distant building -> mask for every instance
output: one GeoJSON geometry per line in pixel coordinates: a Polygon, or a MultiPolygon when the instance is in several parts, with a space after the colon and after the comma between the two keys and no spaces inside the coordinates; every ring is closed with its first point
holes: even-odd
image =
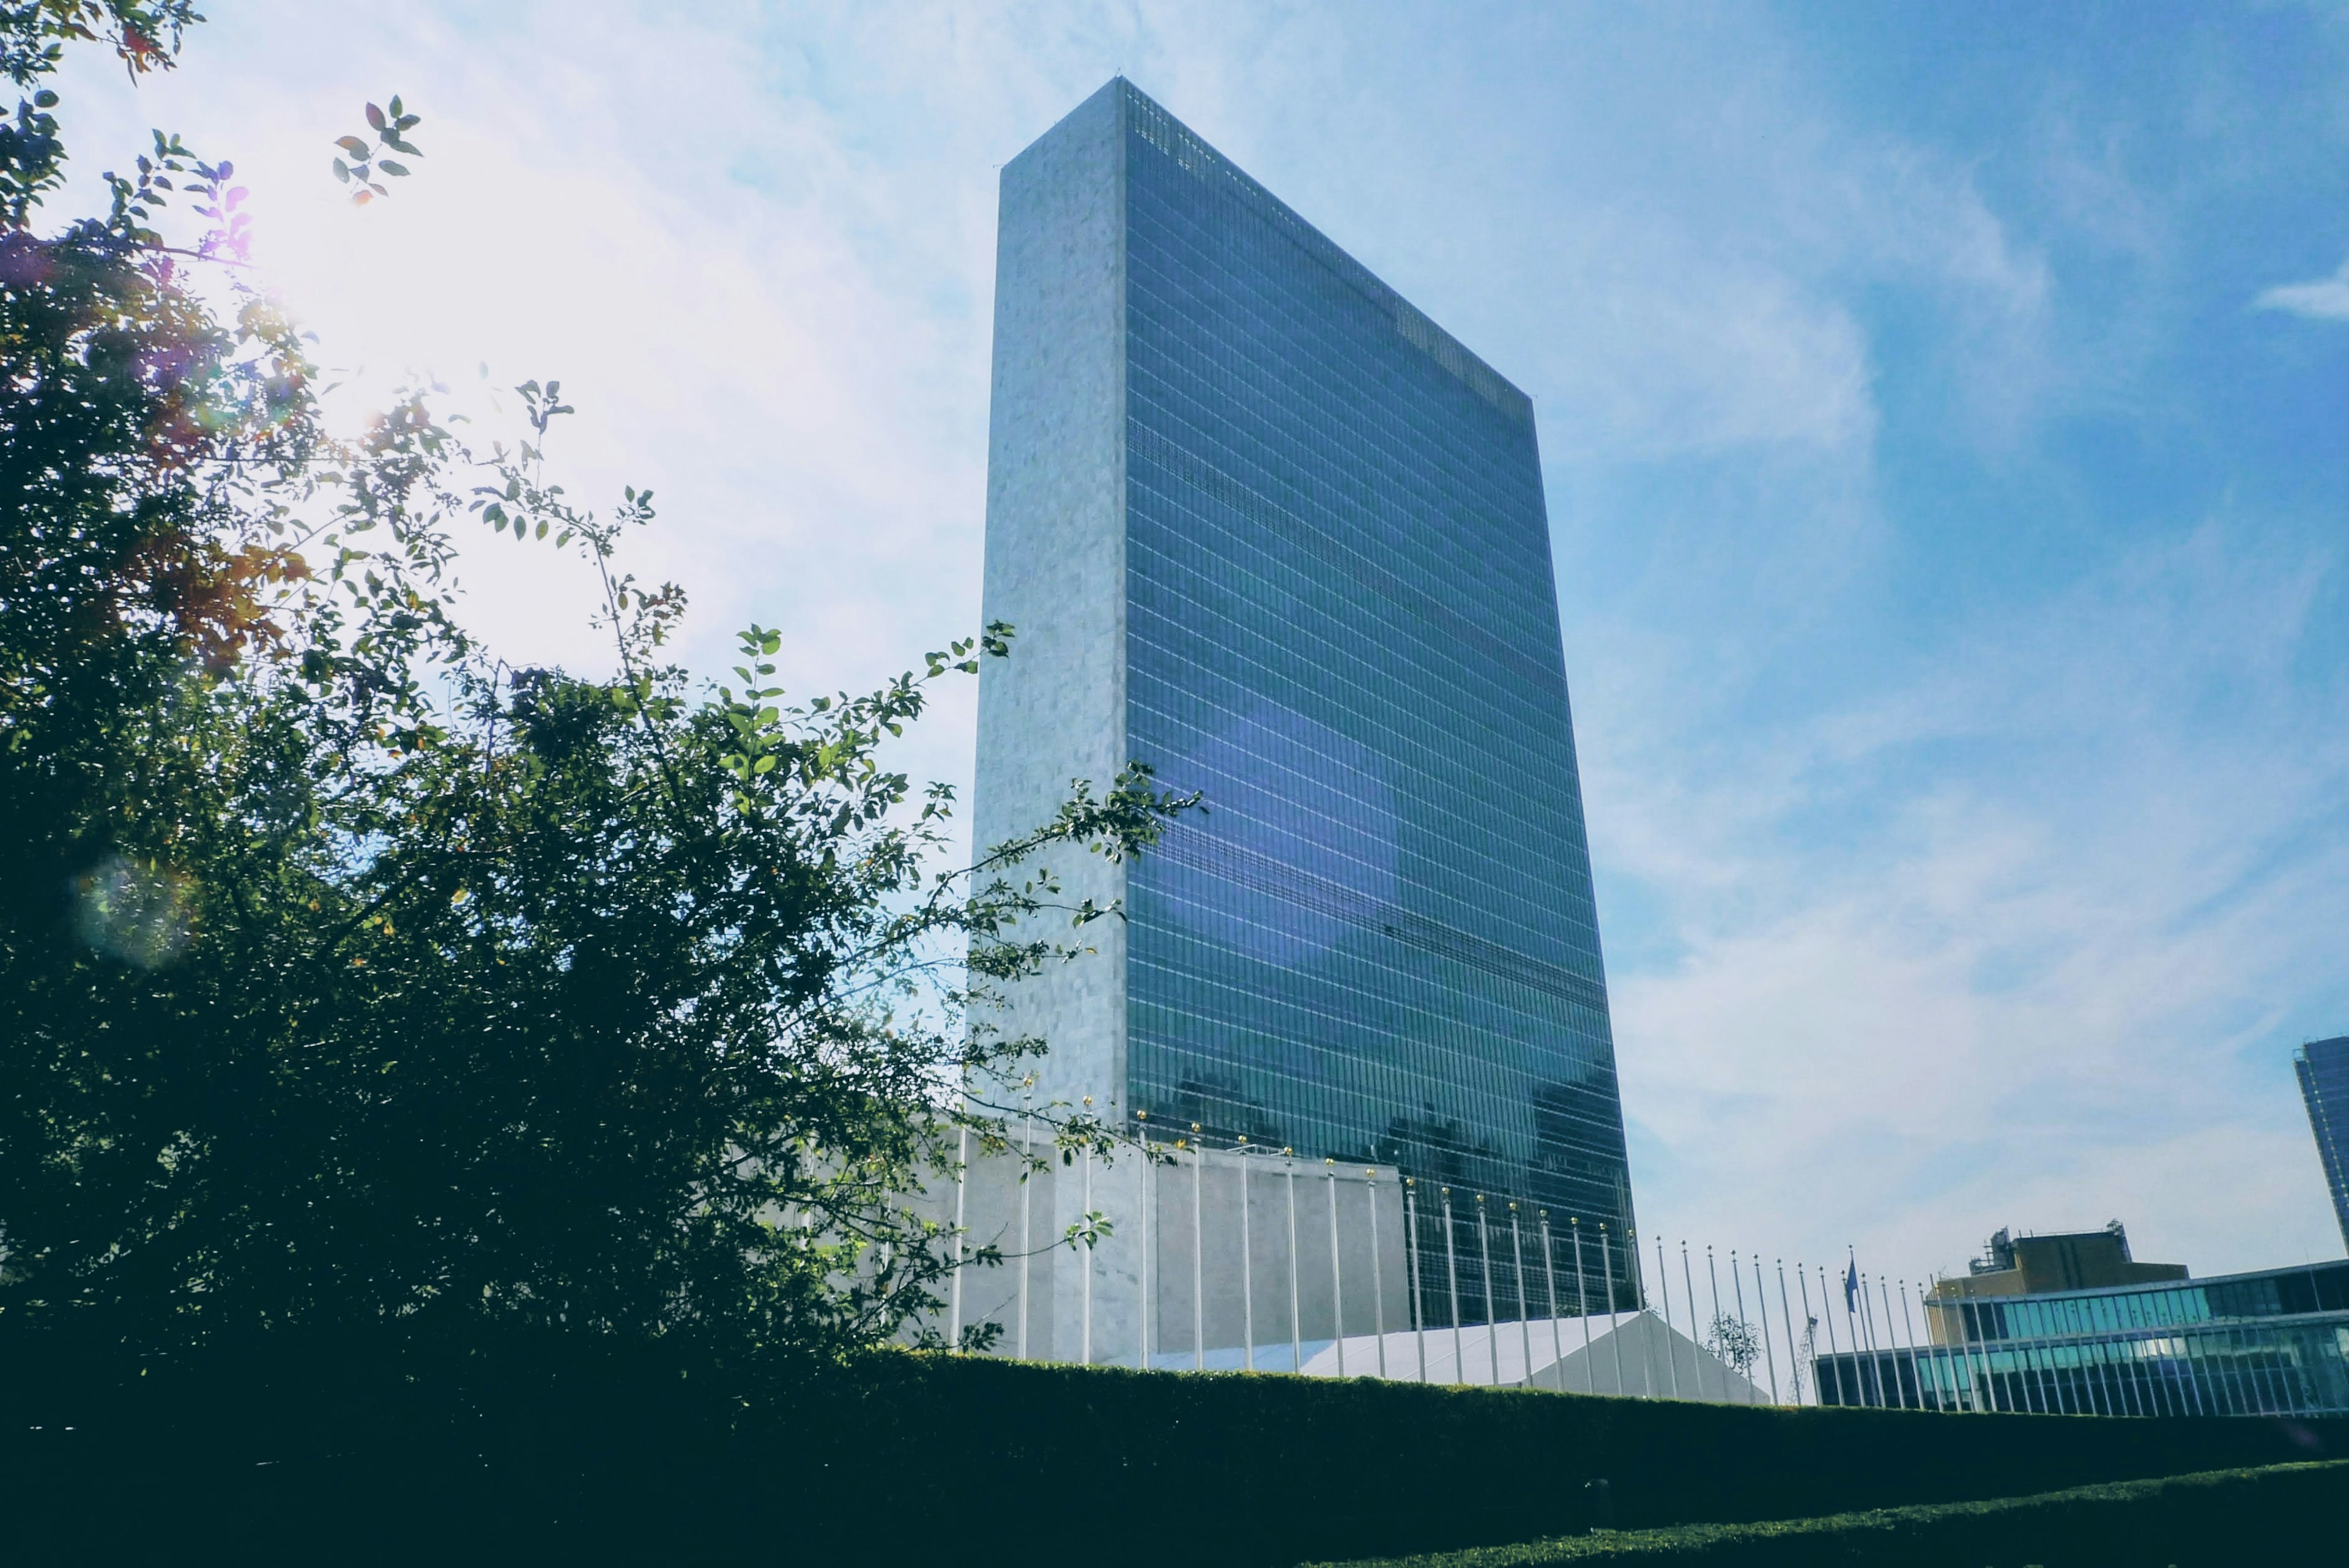
{"type": "Polygon", "coordinates": [[[2183,1266],[2132,1263],[2116,1228],[2086,1236],[2021,1238],[1992,1247],[1989,1262],[2007,1264],[1941,1282],[1926,1296],[1926,1343],[1903,1345],[1860,1334],[1861,1350],[1817,1356],[1814,1367],[1822,1404],[2146,1417],[2179,1415],[2295,1416],[2349,1413],[2349,1262],[2295,1267],[2189,1281],[2183,1266]],[[2068,1289],[2012,1288],[2067,1269],[2106,1277],[2105,1282],[2068,1289]],[[2072,1249],[2031,1245],[2069,1241],[2072,1249]]]}
{"type": "Polygon", "coordinates": [[[2349,1035],[2307,1043],[2294,1053],[2295,1067],[2345,1247],[2349,1247],[2349,1035]]]}
{"type": "Polygon", "coordinates": [[[2189,1271],[2183,1265],[2134,1262],[2122,1221],[2116,1220],[2098,1231],[2015,1236],[2004,1228],[1991,1236],[1982,1257],[1970,1263],[1969,1275],[1941,1280],[1934,1288],[1934,1300],[1950,1300],[2075,1291],[2188,1279],[2189,1271]]]}

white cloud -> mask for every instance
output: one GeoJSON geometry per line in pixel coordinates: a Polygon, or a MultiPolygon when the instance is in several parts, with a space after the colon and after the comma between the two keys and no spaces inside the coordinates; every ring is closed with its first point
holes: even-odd
{"type": "Polygon", "coordinates": [[[2281,310],[2316,319],[2349,321],[2349,260],[2345,260],[2340,269],[2328,277],[2293,285],[2273,286],[2261,293],[2254,302],[2255,308],[2281,310]]]}

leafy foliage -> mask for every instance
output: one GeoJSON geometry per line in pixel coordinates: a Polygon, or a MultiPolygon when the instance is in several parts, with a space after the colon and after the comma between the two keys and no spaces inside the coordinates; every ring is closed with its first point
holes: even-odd
{"type": "MultiPolygon", "coordinates": [[[[84,1325],[136,1347],[167,1351],[293,1330],[460,1348],[493,1327],[826,1351],[888,1336],[934,1297],[948,1255],[903,1196],[970,1130],[984,1148],[1006,1147],[986,1089],[1042,1046],[988,1028],[985,987],[1076,953],[1093,907],[1063,910],[1042,852],[1131,854],[1178,807],[1136,769],[962,873],[943,871],[951,792],[916,789],[885,756],[940,681],[1009,650],[1007,627],[955,644],[876,691],[791,703],[772,680],[781,630],[747,630],[737,685],[699,691],[662,655],[686,599],[616,569],[625,534],[653,521],[652,496],[632,490],[608,518],[576,505],[544,472],[559,385],[522,387],[528,431],[483,452],[458,439],[419,389],[347,440],[329,431],[300,337],[241,276],[246,233],[232,173],[160,133],[101,216],[35,230],[65,157],[47,76],[74,41],[106,39],[134,72],[170,64],[185,6],[51,3],[0,11],[0,42],[17,88],[0,249],[0,1323],[84,1325]],[[617,669],[608,680],[503,665],[460,624],[452,570],[458,529],[478,524],[585,554],[598,571],[617,669]],[[162,234],[177,200],[212,228],[185,244],[162,234]]],[[[380,147],[406,153],[414,117],[397,99],[368,116],[380,147]]],[[[399,169],[363,146],[350,169],[363,199],[399,169]]],[[[1061,1137],[1102,1136],[1081,1116],[1061,1137]]]]}
{"type": "Polygon", "coordinates": [[[1742,1376],[1749,1376],[1761,1357],[1763,1347],[1758,1334],[1751,1324],[1733,1315],[1720,1314],[1713,1318],[1705,1342],[1708,1349],[1742,1376]]]}
{"type": "Polygon", "coordinates": [[[400,96],[392,95],[387,110],[369,101],[365,107],[366,119],[377,140],[373,144],[363,136],[346,134],[335,142],[340,153],[331,163],[338,182],[357,186],[350,198],[354,205],[363,206],[374,199],[389,195],[387,188],[375,182],[375,173],[400,179],[412,171],[402,163],[380,154],[386,151],[420,157],[421,151],[404,139],[407,132],[420,122],[420,117],[404,110],[400,96]]]}

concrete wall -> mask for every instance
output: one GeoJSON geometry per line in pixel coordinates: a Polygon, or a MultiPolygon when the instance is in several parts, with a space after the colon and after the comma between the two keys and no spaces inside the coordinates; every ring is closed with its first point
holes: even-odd
{"type": "MultiPolygon", "coordinates": [[[[1412,1323],[1400,1186],[1392,1168],[1288,1160],[1277,1155],[1157,1149],[1150,1159],[1129,1145],[1112,1157],[1062,1162],[1039,1139],[1045,1168],[1030,1171],[1018,1154],[974,1158],[961,1195],[969,1248],[998,1247],[1006,1262],[965,1272],[959,1324],[999,1323],[997,1355],[1019,1354],[1024,1224],[1027,1355],[1037,1359],[1141,1366],[1146,1321],[1148,1364],[1159,1367],[1293,1369],[1293,1339],[1308,1357],[1337,1337],[1402,1330],[1412,1323]],[[1111,1233],[1090,1250],[1064,1244],[1064,1231],[1089,1205],[1110,1220],[1111,1233]]],[[[923,1202],[941,1220],[954,1215],[954,1188],[938,1182],[923,1202]]],[[[947,1331],[951,1311],[931,1326],[947,1331]]]]}

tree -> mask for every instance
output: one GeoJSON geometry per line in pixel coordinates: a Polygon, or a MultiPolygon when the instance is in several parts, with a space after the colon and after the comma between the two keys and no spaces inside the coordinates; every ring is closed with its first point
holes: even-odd
{"type": "Polygon", "coordinates": [[[1750,1376],[1762,1354],[1761,1341],[1753,1326],[1742,1319],[1727,1314],[1715,1314],[1706,1340],[1707,1348],[1742,1376],[1750,1376]]]}
{"type": "MultiPolygon", "coordinates": [[[[183,1352],[276,1332],[374,1337],[415,1351],[508,1329],[825,1354],[888,1336],[936,1296],[949,1255],[903,1196],[971,1129],[986,1147],[1006,1147],[988,1088],[1043,1046],[990,1027],[989,987],[1076,954],[1101,908],[1064,905],[1040,855],[1136,852],[1180,805],[1135,768],[964,872],[942,867],[951,792],[916,789],[885,757],[936,682],[1009,652],[1009,627],[954,644],[876,691],[790,703],[771,680],[784,630],[750,627],[734,684],[699,691],[663,654],[686,599],[617,569],[624,535],[654,521],[652,496],[631,490],[608,517],[577,507],[544,471],[560,386],[522,386],[527,429],[484,452],[455,438],[419,389],[348,441],[327,431],[301,338],[248,285],[234,173],[160,134],[99,216],[39,229],[66,157],[49,78],[67,47],[109,46],[134,74],[171,67],[193,15],[184,1],[46,0],[0,10],[0,47],[21,99],[0,151],[0,1323],[84,1327],[142,1351],[183,1352]],[[503,665],[462,625],[449,573],[457,529],[484,524],[593,560],[618,668],[609,680],[503,665]],[[176,240],[164,232],[183,208],[210,227],[176,240]]],[[[336,165],[374,196],[390,165],[353,137],[336,165]]],[[[382,147],[419,157],[396,99],[368,115],[382,147]]],[[[1074,1117],[1064,1140],[1103,1137],[1074,1117]]]]}

